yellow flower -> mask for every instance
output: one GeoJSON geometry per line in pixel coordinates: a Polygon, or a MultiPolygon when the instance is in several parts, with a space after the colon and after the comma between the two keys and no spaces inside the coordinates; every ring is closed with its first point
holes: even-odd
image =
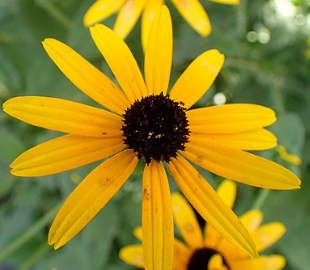
{"type": "Polygon", "coordinates": [[[275,113],[270,109],[258,105],[244,104],[234,104],[188,110],[209,88],[217,76],[224,62],[224,56],[216,50],[207,51],[194,60],[177,81],[167,96],[172,58],[172,24],[169,11],[164,5],[158,13],[152,24],[145,56],[145,81],[134,58],[124,41],[108,27],[97,25],[91,28],[91,34],[95,43],[118,80],[122,90],[101,72],[69,47],[55,39],[45,39],[43,45],[48,54],[63,73],[82,91],[108,110],[101,109],[61,99],[46,97],[16,97],[5,102],[3,108],[9,115],[33,125],[70,134],[39,145],[25,152],[11,164],[13,174],[19,176],[43,176],[70,170],[105,158],[110,157],[90,173],[71,194],[58,213],[49,232],[49,244],[53,244],[56,249],[65,244],[86,226],[89,221],[101,210],[126,181],[135,169],[139,160],[146,161],[143,177],[143,211],[142,224],[144,232],[143,244],[145,249],[147,269],[158,269],[159,265],[169,270],[172,262],[173,242],[173,218],[168,180],[162,163],[166,162],[173,176],[183,193],[205,219],[224,237],[253,256],[256,256],[255,246],[251,238],[236,216],[222,201],[188,160],[216,174],[253,186],[275,189],[292,189],[299,188],[300,180],[288,170],[273,162],[242,150],[259,150],[271,148],[276,145],[276,139],[273,134],[263,128],[276,120],[275,113]]]}
{"type": "MultiPolygon", "coordinates": [[[[220,236],[211,226],[207,224],[204,231],[204,238],[194,213],[192,209],[185,199],[178,193],[173,193],[172,200],[175,221],[185,243],[175,239],[174,244],[173,270],[238,270],[242,269],[251,270],[280,270],[284,268],[285,264],[285,258],[278,255],[271,255],[258,257],[253,259],[249,258],[247,254],[236,248],[220,236]]],[[[251,210],[240,217],[240,219],[252,236],[256,244],[258,252],[261,252],[276,242],[282,237],[286,230],[283,224],[278,222],[269,223],[260,226],[263,218],[263,213],[258,210],[251,210]]],[[[120,250],[120,258],[127,263],[144,269],[142,245],[130,245],[120,250]]],[[[219,187],[217,191],[219,196],[224,200],[228,207],[232,207],[236,196],[236,184],[226,179],[219,187]]],[[[140,240],[142,239],[142,228],[136,228],[134,232],[136,237],[140,240]]]]}
{"type": "MultiPolygon", "coordinates": [[[[119,12],[119,13],[114,26],[114,31],[121,37],[125,39],[136,23],[142,12],[142,40],[143,48],[145,48],[148,34],[150,29],[151,22],[155,15],[156,11],[164,2],[164,0],[97,0],[88,10],[85,15],[84,20],[85,26],[89,26],[95,23],[103,20],[115,13],[119,12]]],[[[184,18],[191,26],[195,30],[202,36],[206,36],[210,34],[211,30],[211,25],[208,16],[199,0],[171,0],[177,9],[184,18]]],[[[239,0],[208,0],[210,1],[225,4],[239,4],[239,0]]]]}

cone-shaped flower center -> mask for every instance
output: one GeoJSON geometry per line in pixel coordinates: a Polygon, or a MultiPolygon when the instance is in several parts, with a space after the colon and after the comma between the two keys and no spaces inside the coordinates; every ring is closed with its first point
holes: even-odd
{"type": "Polygon", "coordinates": [[[122,129],[125,143],[126,144],[137,153],[139,158],[145,158],[146,162],[149,164],[152,158],[158,162],[161,161],[169,162],[172,157],[176,157],[178,150],[184,150],[189,137],[188,121],[186,117],[185,110],[181,103],[175,102],[170,99],[169,96],[165,96],[161,93],[160,95],[152,95],[145,97],[138,101],[136,101],[125,111],[122,129]]]}
{"type": "MultiPolygon", "coordinates": [[[[208,264],[213,255],[217,254],[218,252],[212,249],[208,248],[200,248],[202,249],[198,249],[194,252],[193,253],[190,259],[189,263],[187,267],[187,270],[208,270],[208,264]]],[[[229,270],[229,267],[228,266],[223,257],[223,263],[229,270]]]]}

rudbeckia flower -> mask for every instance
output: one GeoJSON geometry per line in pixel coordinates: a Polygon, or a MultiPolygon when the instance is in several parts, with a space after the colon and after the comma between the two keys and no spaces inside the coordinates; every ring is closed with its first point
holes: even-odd
{"type": "MultiPolygon", "coordinates": [[[[124,40],[131,31],[142,13],[142,43],[144,48],[145,48],[151,23],[155,15],[156,11],[164,2],[164,0],[97,0],[87,11],[84,17],[84,22],[85,26],[90,26],[109,17],[113,14],[119,12],[114,27],[114,31],[124,40]]],[[[209,18],[199,0],[171,0],[171,1],[186,21],[190,24],[193,29],[203,36],[209,35],[211,31],[211,26],[209,18]]],[[[239,4],[239,0],[211,0],[209,1],[225,4],[232,4],[234,5],[239,4]]]]}
{"type": "Polygon", "coordinates": [[[114,74],[122,90],[100,71],[65,44],[53,39],[45,39],[43,45],[48,54],[63,73],[83,92],[107,109],[101,109],[66,100],[47,97],[16,97],[5,102],[3,106],[5,112],[14,117],[33,125],[69,134],[37,146],[25,152],[11,164],[13,174],[19,176],[43,176],[70,170],[105,158],[110,157],[89,174],[68,198],[55,218],[49,233],[49,244],[53,244],[56,249],[65,244],[80,231],[107,203],[120,188],[134,171],[139,161],[146,163],[143,175],[143,210],[142,223],[144,234],[143,244],[145,249],[147,269],[170,269],[173,250],[173,218],[168,180],[163,163],[167,164],[174,178],[185,195],[204,218],[224,237],[253,256],[256,255],[255,246],[247,231],[234,214],[221,200],[213,189],[190,163],[190,161],[216,174],[253,186],[276,189],[294,189],[299,187],[300,181],[295,175],[285,168],[273,162],[244,151],[267,149],[276,145],[276,137],[262,127],[272,124],[276,120],[275,113],[270,109],[258,105],[244,104],[235,104],[189,110],[209,88],[217,76],[224,62],[224,56],[216,50],[207,51],[194,60],[167,94],[172,60],[172,24],[168,8],[164,6],[158,13],[152,24],[145,57],[145,81],[134,58],[126,44],[115,32],[103,25],[96,25],[90,29],[92,38],[114,74]]]}
{"type": "MultiPolygon", "coordinates": [[[[229,243],[224,239],[208,224],[204,228],[204,236],[192,209],[185,199],[178,193],[174,193],[172,197],[173,211],[176,224],[185,242],[175,239],[174,244],[173,270],[238,270],[242,269],[251,270],[282,270],[285,266],[285,257],[278,255],[263,255],[257,258],[251,259],[248,255],[229,243]]],[[[263,218],[263,213],[258,210],[251,210],[240,217],[240,219],[252,236],[256,244],[258,252],[263,251],[275,243],[284,235],[286,228],[282,223],[276,222],[261,225],[263,218]]],[[[127,263],[140,268],[144,269],[143,254],[143,250],[141,245],[130,245],[120,250],[120,258],[127,263]]],[[[229,207],[233,206],[236,195],[236,184],[228,180],[224,180],[217,190],[218,194],[229,207]]],[[[142,239],[142,228],[136,228],[134,232],[135,236],[140,240],[142,239]]]]}

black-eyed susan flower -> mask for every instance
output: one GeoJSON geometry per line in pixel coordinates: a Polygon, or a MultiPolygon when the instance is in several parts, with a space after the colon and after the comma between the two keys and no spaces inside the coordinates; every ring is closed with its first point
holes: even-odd
{"type": "Polygon", "coordinates": [[[171,269],[173,246],[173,218],[168,181],[163,163],[167,163],[174,178],[188,199],[205,219],[224,237],[253,256],[256,255],[255,246],[249,234],[231,210],[225,205],[212,188],[191,164],[189,160],[214,173],[240,182],[260,187],[276,189],[292,189],[300,187],[300,180],[288,170],[273,162],[244,151],[270,148],[276,146],[276,137],[263,128],[276,120],[275,113],[270,109],[261,106],[248,104],[236,104],[188,110],[209,88],[217,76],[224,62],[224,56],[216,50],[207,51],[194,60],[177,81],[167,96],[172,58],[172,24],[168,8],[164,6],[159,11],[152,24],[145,56],[145,81],[134,58],[124,41],[108,27],[97,25],[91,28],[91,34],[95,42],[118,81],[122,90],[101,72],[68,46],[54,39],[45,39],[43,45],[48,54],[58,67],[78,88],[105,108],[101,109],[66,100],[47,97],[16,97],[5,102],[3,106],[5,112],[14,117],[33,125],[69,134],[37,146],[25,152],[11,164],[13,174],[19,176],[40,176],[58,173],[82,166],[89,163],[110,157],[90,173],[72,193],[59,211],[50,229],[48,242],[57,249],[66,243],[86,226],[89,221],[102,209],[135,170],[139,160],[146,162],[143,177],[143,212],[142,223],[144,234],[145,261],[148,269],[171,269]]]}
{"type": "MultiPolygon", "coordinates": [[[[249,258],[247,254],[232,245],[224,239],[208,224],[205,227],[203,235],[194,213],[192,209],[185,199],[178,193],[174,193],[172,197],[173,211],[176,224],[185,242],[175,239],[174,244],[173,270],[238,270],[242,269],[251,270],[280,270],[284,268],[285,264],[285,257],[278,255],[263,255],[257,258],[249,258]]],[[[274,222],[262,225],[263,213],[258,210],[251,210],[240,217],[240,219],[252,236],[256,244],[258,252],[261,252],[279,240],[284,234],[286,230],[284,225],[279,222],[274,222]]],[[[120,258],[127,263],[144,269],[143,254],[143,250],[141,245],[130,245],[120,250],[120,258]]],[[[229,207],[233,206],[236,194],[236,184],[230,181],[226,180],[217,189],[218,194],[229,207]]],[[[142,228],[136,228],[134,234],[138,239],[142,240],[142,228]]]]}
{"type": "MultiPolygon", "coordinates": [[[[107,18],[113,14],[119,12],[114,27],[114,31],[121,37],[125,39],[136,23],[142,12],[142,39],[143,47],[145,48],[151,23],[155,15],[156,11],[164,2],[164,0],[97,0],[88,10],[85,15],[84,20],[85,26],[89,26],[94,24],[107,18]]],[[[211,31],[211,26],[208,15],[199,1],[200,0],[171,0],[171,1],[186,21],[190,24],[193,29],[203,36],[209,35],[211,31]]],[[[239,0],[210,0],[210,1],[223,4],[229,4],[234,5],[239,4],[239,0]]]]}

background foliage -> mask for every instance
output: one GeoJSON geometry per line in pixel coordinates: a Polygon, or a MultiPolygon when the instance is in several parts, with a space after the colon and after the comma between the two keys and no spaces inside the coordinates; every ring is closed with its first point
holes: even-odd
{"type": "MultiPolygon", "coordinates": [[[[240,185],[235,210],[239,215],[254,207],[261,208],[265,214],[265,221],[282,221],[289,229],[284,238],[266,252],[283,254],[287,259],[287,270],[310,270],[309,248],[310,242],[310,198],[309,194],[310,166],[310,90],[309,61],[306,57],[308,35],[310,28],[310,3],[302,0],[291,1],[287,0],[241,0],[241,6],[227,6],[201,0],[212,21],[213,31],[210,37],[202,38],[187,25],[170,3],[174,25],[174,57],[171,84],[193,59],[207,49],[216,48],[226,55],[225,65],[212,88],[195,106],[202,106],[224,102],[248,102],[269,106],[277,112],[278,120],[271,128],[287,151],[302,157],[302,165],[298,167],[282,160],[275,148],[261,154],[289,168],[302,178],[302,190],[262,192],[257,188],[240,185]]],[[[31,126],[9,117],[0,110],[0,269],[56,269],[67,270],[132,269],[118,259],[118,250],[123,246],[136,242],[132,234],[133,228],[141,224],[141,177],[138,173],[132,177],[105,208],[82,232],[63,248],[56,252],[46,244],[48,229],[59,206],[76,185],[96,164],[91,165],[65,173],[39,178],[17,178],[9,174],[9,163],[23,151],[39,143],[58,136],[56,132],[48,131],[31,126]]],[[[0,0],[0,103],[11,97],[21,95],[37,95],[58,97],[95,105],[66,79],[47,56],[40,43],[46,37],[56,38],[68,44],[112,78],[111,73],[92,41],[89,32],[82,24],[83,15],[94,0],[0,0]]],[[[140,22],[126,40],[142,67],[143,57],[140,40],[140,22]]],[[[201,171],[215,188],[221,180],[205,171],[201,171]]],[[[116,17],[111,17],[105,24],[112,25],[116,17]]],[[[176,184],[170,179],[172,190],[177,190],[176,184]]]]}

